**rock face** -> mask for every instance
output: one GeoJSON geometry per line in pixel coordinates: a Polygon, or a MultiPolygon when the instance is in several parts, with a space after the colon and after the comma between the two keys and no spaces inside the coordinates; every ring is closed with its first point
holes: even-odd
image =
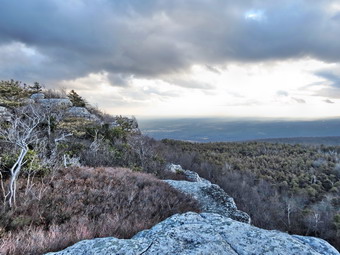
{"type": "Polygon", "coordinates": [[[84,107],[72,107],[67,110],[67,115],[73,117],[78,117],[87,119],[96,121],[100,119],[96,116],[97,115],[92,114],[84,107]]]}
{"type": "Polygon", "coordinates": [[[42,106],[47,108],[52,107],[71,107],[73,105],[71,101],[69,99],[65,98],[52,98],[48,99],[37,99],[36,102],[42,105],[42,106]]]}
{"type": "MultiPolygon", "coordinates": [[[[203,178],[202,178],[196,173],[192,171],[188,170],[184,170],[181,166],[181,165],[172,164],[168,164],[165,170],[169,171],[173,173],[183,173],[189,181],[196,182],[200,182],[204,180],[203,178]]],[[[204,181],[208,182],[207,180],[204,181]]]]}
{"type": "Polygon", "coordinates": [[[31,95],[30,98],[30,99],[37,100],[44,99],[45,98],[45,94],[43,93],[35,93],[31,95]]]}
{"type": "Polygon", "coordinates": [[[200,214],[190,212],[183,214],[176,214],[148,230],[144,230],[130,239],[119,239],[111,237],[82,241],[62,251],[48,254],[63,255],[92,255],[99,254],[103,255],[116,254],[136,255],[144,254],[148,255],[159,254],[181,254],[185,255],[198,254],[204,255],[213,254],[248,255],[257,255],[261,254],[274,255],[340,255],[332,246],[322,239],[287,234],[282,232],[261,229],[248,224],[250,220],[249,216],[243,212],[237,210],[234,200],[230,197],[219,187],[200,177],[196,173],[183,169],[174,164],[171,169],[184,172],[197,181],[196,182],[167,180],[166,182],[185,193],[192,195],[198,200],[204,212],[200,214]]]}
{"type": "Polygon", "coordinates": [[[12,115],[9,109],[5,107],[1,106],[0,107],[0,119],[2,119],[6,121],[10,121],[12,116],[12,115]]]}
{"type": "Polygon", "coordinates": [[[150,255],[157,254],[182,254],[184,255],[199,254],[260,255],[258,254],[277,255],[318,255],[322,254],[326,255],[340,255],[337,251],[325,241],[317,238],[309,237],[292,236],[282,232],[265,230],[254,227],[248,224],[239,222],[218,214],[210,213],[202,213],[200,214],[189,212],[188,213],[175,215],[158,224],[149,230],[142,231],[136,235],[131,239],[126,240],[109,237],[82,241],[62,251],[48,254],[68,255],[121,254],[133,255],[142,254],[150,255]]]}
{"type": "Polygon", "coordinates": [[[224,216],[229,217],[235,220],[246,223],[250,223],[251,221],[250,216],[246,213],[242,211],[238,210],[233,198],[226,193],[217,185],[213,184],[207,180],[200,177],[197,173],[187,170],[183,170],[180,165],[171,164],[167,166],[168,171],[177,172],[181,172],[186,176],[189,181],[182,181],[166,180],[166,182],[176,189],[182,192],[192,196],[199,202],[202,212],[217,213],[224,216]]]}
{"type": "Polygon", "coordinates": [[[235,203],[233,198],[226,194],[218,185],[212,184],[208,181],[202,178],[201,177],[201,181],[195,182],[166,180],[166,182],[176,189],[181,191],[192,196],[199,202],[202,212],[217,213],[224,216],[229,217],[235,220],[246,223],[250,223],[251,220],[249,215],[242,211],[238,210],[235,203]]]}

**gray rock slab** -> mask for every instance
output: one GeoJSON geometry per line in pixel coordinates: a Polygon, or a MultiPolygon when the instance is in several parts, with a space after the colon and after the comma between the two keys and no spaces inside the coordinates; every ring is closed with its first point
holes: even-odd
{"type": "MultiPolygon", "coordinates": [[[[213,184],[206,180],[200,177],[200,181],[195,182],[183,181],[165,180],[169,185],[182,192],[191,196],[198,201],[202,212],[218,213],[224,216],[229,217],[235,220],[247,223],[250,223],[251,220],[249,215],[242,211],[238,210],[233,198],[228,195],[224,190],[217,185],[213,184]]],[[[189,170],[185,172],[190,172],[189,170]]]]}
{"type": "Polygon", "coordinates": [[[36,102],[40,104],[44,107],[71,107],[73,105],[71,101],[69,99],[65,98],[52,98],[48,99],[37,99],[36,102]]]}
{"type": "Polygon", "coordinates": [[[44,99],[45,98],[45,94],[43,93],[35,93],[31,95],[30,98],[31,99],[35,100],[44,99]]]}
{"type": "Polygon", "coordinates": [[[7,121],[10,121],[12,116],[12,114],[8,108],[1,106],[0,107],[0,119],[7,121]]]}
{"type": "Polygon", "coordinates": [[[189,211],[188,213],[175,215],[158,224],[149,230],[142,231],[136,235],[131,239],[126,240],[114,238],[101,238],[82,241],[62,251],[54,253],[47,253],[50,255],[77,255],[82,254],[86,255],[103,254],[127,254],[131,255],[144,254],[148,255],[157,254],[181,254],[185,255],[194,254],[211,254],[250,255],[327,255],[339,255],[339,252],[325,241],[317,238],[309,237],[292,236],[283,232],[266,230],[255,227],[248,224],[233,220],[220,214],[206,213],[197,214],[189,211]]]}
{"type": "Polygon", "coordinates": [[[78,117],[93,120],[99,120],[99,119],[96,115],[92,114],[84,107],[72,107],[67,110],[67,115],[73,117],[78,117]]]}

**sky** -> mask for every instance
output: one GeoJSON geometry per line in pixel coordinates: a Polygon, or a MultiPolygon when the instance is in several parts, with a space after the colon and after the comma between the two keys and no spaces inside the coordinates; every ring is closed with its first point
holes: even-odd
{"type": "Polygon", "coordinates": [[[340,0],[275,0],[214,1],[210,0],[82,0],[2,0],[0,10],[0,80],[16,79],[26,83],[41,82],[46,88],[75,90],[92,104],[111,114],[157,117],[237,117],[309,119],[339,117],[340,87],[340,0]]]}

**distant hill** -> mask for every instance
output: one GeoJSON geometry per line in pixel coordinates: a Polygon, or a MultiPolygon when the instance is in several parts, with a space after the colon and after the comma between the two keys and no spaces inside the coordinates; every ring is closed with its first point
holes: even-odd
{"type": "Polygon", "coordinates": [[[340,144],[340,136],[331,136],[327,137],[304,137],[284,138],[279,138],[259,139],[253,141],[255,141],[285,144],[298,144],[317,145],[337,146],[339,146],[340,144]]]}
{"type": "Polygon", "coordinates": [[[311,139],[313,143],[321,144],[323,139],[326,144],[340,144],[337,139],[333,141],[333,137],[340,137],[340,119],[326,119],[307,121],[266,120],[242,119],[218,118],[197,118],[175,119],[144,119],[142,118],[138,121],[141,132],[156,139],[173,139],[185,141],[204,142],[227,142],[244,141],[270,139],[275,142],[283,142],[276,139],[286,138],[293,139],[287,143],[294,143],[294,141],[302,141],[309,144],[311,139]]]}

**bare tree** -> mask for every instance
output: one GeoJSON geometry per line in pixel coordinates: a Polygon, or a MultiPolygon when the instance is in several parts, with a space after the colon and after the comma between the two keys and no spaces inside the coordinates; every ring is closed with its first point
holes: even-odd
{"type": "Polygon", "coordinates": [[[22,168],[25,163],[24,159],[26,155],[29,150],[29,145],[33,143],[38,141],[38,134],[39,132],[38,127],[45,119],[45,114],[43,110],[38,106],[34,104],[30,104],[16,109],[13,115],[10,123],[2,123],[3,127],[0,131],[0,137],[4,140],[14,145],[16,149],[21,150],[18,157],[13,165],[10,170],[10,177],[8,190],[5,196],[4,202],[7,202],[10,207],[15,207],[16,203],[16,191],[17,181],[22,168]]]}
{"type": "Polygon", "coordinates": [[[130,137],[129,136],[129,141],[128,141],[135,153],[137,154],[141,164],[141,167],[145,170],[146,170],[146,166],[151,157],[155,155],[154,147],[152,145],[153,140],[150,138],[146,136],[138,135],[134,135],[130,137]]]}

